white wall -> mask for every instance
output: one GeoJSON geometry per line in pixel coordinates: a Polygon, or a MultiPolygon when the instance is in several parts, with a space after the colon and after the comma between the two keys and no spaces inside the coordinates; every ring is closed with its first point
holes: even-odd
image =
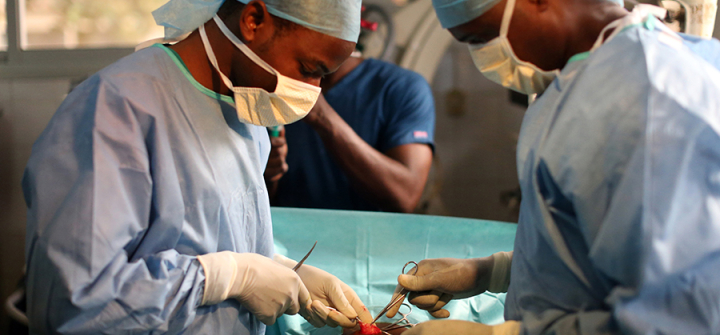
{"type": "Polygon", "coordinates": [[[513,212],[500,203],[500,193],[514,189],[518,186],[515,162],[515,149],[518,134],[525,108],[510,103],[507,90],[483,77],[474,66],[466,45],[454,41],[440,64],[433,83],[433,93],[436,100],[436,158],[441,173],[431,182],[441,182],[439,197],[442,205],[431,207],[430,213],[435,214],[507,221],[516,221],[513,212]],[[450,114],[448,100],[453,99],[453,95],[464,97],[465,105],[461,113],[450,114]]]}

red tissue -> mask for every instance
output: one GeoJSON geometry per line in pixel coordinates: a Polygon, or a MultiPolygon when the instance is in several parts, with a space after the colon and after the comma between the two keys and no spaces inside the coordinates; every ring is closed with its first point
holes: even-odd
{"type": "Polygon", "coordinates": [[[360,322],[360,334],[365,335],[377,335],[382,334],[382,331],[373,323],[364,323],[360,322]]]}

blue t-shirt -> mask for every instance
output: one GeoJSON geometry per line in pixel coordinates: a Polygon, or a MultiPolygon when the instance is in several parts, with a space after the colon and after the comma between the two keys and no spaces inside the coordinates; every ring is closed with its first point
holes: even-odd
{"type": "MultiPolygon", "coordinates": [[[[326,100],[362,139],[374,148],[383,153],[397,146],[413,143],[423,143],[433,146],[434,127],[435,123],[434,102],[430,87],[423,77],[416,73],[382,61],[367,59],[339,81],[337,85],[325,93],[326,100]]],[[[325,147],[320,137],[310,126],[302,121],[285,127],[288,146],[287,162],[290,169],[279,182],[276,205],[292,207],[379,211],[378,207],[372,204],[352,188],[348,177],[325,147]]]]}

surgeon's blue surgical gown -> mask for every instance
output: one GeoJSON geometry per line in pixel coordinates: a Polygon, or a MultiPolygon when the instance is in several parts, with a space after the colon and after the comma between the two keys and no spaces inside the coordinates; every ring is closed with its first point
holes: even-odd
{"type": "Polygon", "coordinates": [[[647,19],[643,24],[630,27],[592,53],[575,56],[547,91],[528,110],[522,128],[517,157],[523,199],[513,258],[511,283],[506,301],[506,318],[523,321],[524,332],[531,334],[603,334],[621,331],[627,334],[720,334],[720,73],[717,68],[719,45],[717,41],[683,38],[660,31],[656,19],[647,19]]]}
{"type": "Polygon", "coordinates": [[[270,147],[266,129],[238,122],[232,100],[204,88],[192,78],[178,56],[163,46],[157,45],[128,56],[88,79],[69,95],[34,146],[23,183],[28,210],[26,257],[27,261],[28,311],[32,332],[85,334],[114,333],[263,334],[266,328],[235,300],[200,308],[204,285],[204,273],[195,256],[219,251],[252,252],[271,257],[273,250],[269,205],[263,175],[270,147]]]}

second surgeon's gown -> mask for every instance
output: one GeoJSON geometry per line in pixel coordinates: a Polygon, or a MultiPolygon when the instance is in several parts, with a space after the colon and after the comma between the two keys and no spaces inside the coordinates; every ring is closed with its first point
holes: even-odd
{"type": "Polygon", "coordinates": [[[204,88],[192,78],[177,55],[160,44],[131,55],[94,75],[70,93],[34,146],[22,183],[28,208],[27,238],[26,243],[28,312],[32,333],[98,334],[102,333],[264,334],[265,327],[235,300],[208,307],[199,307],[204,290],[204,273],[195,256],[219,251],[252,252],[271,257],[273,250],[269,205],[263,175],[270,147],[265,128],[239,123],[232,100],[204,88]]]}
{"type": "Polygon", "coordinates": [[[641,24],[629,27],[591,54],[581,54],[568,64],[551,86],[529,109],[523,123],[518,150],[518,170],[523,192],[521,215],[515,243],[511,282],[506,301],[506,318],[523,321],[524,334],[720,334],[720,73],[717,68],[719,41],[682,38],[659,29],[661,23],[650,17],[641,24]]]}

